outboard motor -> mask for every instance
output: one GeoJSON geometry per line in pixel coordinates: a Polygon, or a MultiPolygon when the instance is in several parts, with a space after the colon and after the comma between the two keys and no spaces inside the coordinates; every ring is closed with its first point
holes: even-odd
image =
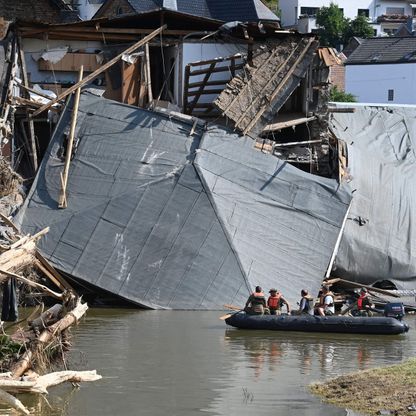
{"type": "Polygon", "coordinates": [[[401,320],[405,314],[405,311],[403,303],[388,303],[385,305],[384,312],[384,316],[396,318],[396,319],[401,320]]]}

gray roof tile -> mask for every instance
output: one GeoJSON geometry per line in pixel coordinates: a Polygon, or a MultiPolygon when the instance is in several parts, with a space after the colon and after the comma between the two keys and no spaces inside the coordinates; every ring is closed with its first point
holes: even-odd
{"type": "Polygon", "coordinates": [[[345,64],[376,64],[395,63],[416,62],[416,37],[381,37],[375,38],[364,39],[361,45],[351,54],[345,64]]]}

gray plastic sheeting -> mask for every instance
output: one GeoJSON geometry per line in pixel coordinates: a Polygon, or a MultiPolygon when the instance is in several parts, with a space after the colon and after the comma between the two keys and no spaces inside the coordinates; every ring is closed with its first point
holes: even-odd
{"type": "Polygon", "coordinates": [[[416,135],[416,107],[380,106],[353,105],[355,113],[334,113],[331,123],[335,135],[347,142],[350,179],[354,197],[336,261],[336,269],[334,274],[360,282],[370,284],[382,280],[390,280],[400,289],[414,289],[416,276],[416,187],[415,183],[416,167],[415,161],[416,135]]]}
{"type": "Polygon", "coordinates": [[[76,137],[77,143],[75,155],[71,163],[67,192],[68,208],[60,211],[57,206],[63,162],[60,156],[65,129],[69,126],[71,109],[65,110],[20,216],[24,231],[33,233],[49,225],[51,230],[40,242],[40,248],[56,267],[76,278],[121,296],[145,307],[183,309],[220,309],[224,303],[243,304],[250,290],[259,283],[266,289],[276,285],[291,300],[297,300],[302,286],[316,291],[326,270],[349,200],[348,192],[338,190],[336,182],[305,174],[273,157],[254,150],[252,141],[215,128],[205,133],[200,147],[202,131],[199,127],[191,137],[192,120],[186,121],[170,116],[140,109],[83,93],[81,98],[76,137]]]}

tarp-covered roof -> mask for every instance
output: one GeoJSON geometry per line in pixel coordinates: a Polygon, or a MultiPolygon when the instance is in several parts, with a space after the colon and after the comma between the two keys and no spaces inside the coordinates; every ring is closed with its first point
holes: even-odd
{"type": "Polygon", "coordinates": [[[21,214],[22,229],[32,233],[50,225],[50,231],[40,243],[40,248],[55,266],[79,279],[114,293],[146,307],[184,309],[217,309],[227,302],[242,305],[250,291],[259,283],[266,289],[276,285],[292,301],[297,300],[301,288],[317,291],[327,268],[350,198],[349,191],[339,188],[336,181],[309,175],[274,157],[254,150],[252,140],[214,126],[205,131],[197,127],[195,134],[190,135],[193,120],[178,119],[174,116],[140,109],[83,93],[81,99],[76,133],[77,147],[71,165],[67,191],[68,209],[57,209],[60,186],[60,174],[63,168],[62,147],[65,132],[70,122],[71,108],[66,108],[21,214]]]}
{"type": "MultiPolygon", "coordinates": [[[[400,289],[414,289],[416,276],[416,190],[415,182],[416,168],[416,107],[394,106],[373,106],[350,104],[356,110],[352,113],[333,113],[331,125],[336,136],[346,141],[348,149],[348,167],[354,196],[337,258],[335,275],[368,284],[383,280],[390,280],[400,289]]],[[[348,104],[341,103],[342,108],[348,104]]]]}

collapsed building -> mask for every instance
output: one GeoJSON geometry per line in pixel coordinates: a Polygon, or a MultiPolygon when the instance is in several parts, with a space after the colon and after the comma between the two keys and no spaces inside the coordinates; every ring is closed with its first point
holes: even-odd
{"type": "Polygon", "coordinates": [[[255,285],[279,288],[291,302],[296,300],[302,287],[317,292],[324,278],[333,275],[368,284],[381,283],[395,289],[413,289],[415,262],[411,216],[415,209],[398,172],[413,172],[411,116],[403,117],[399,110],[337,106],[328,102],[330,68],[314,36],[281,30],[276,22],[228,23],[164,10],[120,18],[56,25],[21,22],[14,28],[22,40],[18,46],[9,30],[7,41],[15,52],[15,74],[10,69],[4,105],[20,119],[4,117],[3,154],[7,154],[8,144],[13,166],[25,158],[36,177],[18,218],[23,230],[33,233],[47,225],[51,229],[39,247],[56,268],[95,292],[100,289],[147,308],[217,309],[226,303],[242,304],[255,285]],[[398,195],[402,202],[381,214],[368,184],[376,184],[386,207],[398,195]],[[403,192],[386,194],[381,187],[399,185],[403,192]],[[87,75],[77,80],[80,61],[87,75]],[[80,99],[62,102],[76,90],[80,99]],[[396,215],[396,219],[388,229],[386,220],[396,215]],[[408,229],[406,238],[399,232],[408,229]]]}

